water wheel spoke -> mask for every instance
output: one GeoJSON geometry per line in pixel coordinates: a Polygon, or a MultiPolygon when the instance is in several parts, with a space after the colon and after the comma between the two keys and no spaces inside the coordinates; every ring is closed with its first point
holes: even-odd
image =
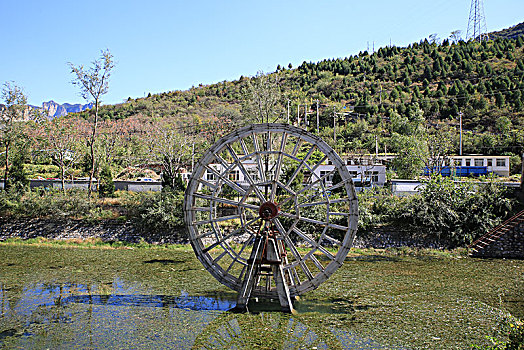
{"type": "Polygon", "coordinates": [[[282,225],[278,219],[273,219],[273,222],[275,225],[286,245],[290,250],[294,257],[297,261],[302,261],[302,257],[298,251],[295,245],[282,225]]]}
{"type": "Polygon", "coordinates": [[[298,219],[302,221],[310,223],[319,225],[323,227],[329,225],[327,222],[318,220],[316,219],[309,218],[307,217],[299,216],[298,219]]]}
{"type": "MultiPolygon", "coordinates": [[[[205,248],[203,251],[205,253],[218,246],[222,244],[231,238],[246,230],[247,229],[243,226],[239,228],[226,235],[221,238],[216,242],[205,248]]],[[[250,224],[259,220],[259,218],[256,218],[245,224],[247,225],[245,226],[249,226],[250,224]]]]}
{"type": "Polygon", "coordinates": [[[248,182],[255,192],[256,196],[262,201],[260,202],[266,202],[266,200],[264,196],[255,184],[255,183],[250,174],[248,173],[243,164],[238,158],[238,156],[235,151],[234,151],[230,145],[226,145],[227,149],[233,158],[239,169],[242,173],[244,177],[248,182]]]}
{"type": "MultiPolygon", "coordinates": [[[[209,171],[214,174],[214,175],[225,183],[227,184],[239,193],[243,195],[246,191],[238,185],[232,181],[226,176],[224,176],[211,167],[205,165],[205,169],[209,171]]],[[[216,191],[216,187],[215,185],[215,189],[216,191]]]]}
{"type": "Polygon", "coordinates": [[[262,160],[260,156],[260,150],[258,142],[258,140],[255,133],[253,133],[252,136],[253,143],[255,151],[255,155],[256,159],[257,167],[261,182],[265,182],[266,181],[265,172],[263,171],[262,160]]]}
{"type": "Polygon", "coordinates": [[[275,174],[273,179],[273,183],[270,196],[270,201],[274,202],[277,190],[277,183],[280,176],[280,174],[282,166],[285,144],[287,140],[287,133],[283,133],[281,142],[280,149],[276,162],[275,167],[275,174]]]}
{"type": "Polygon", "coordinates": [[[307,162],[313,153],[316,148],[316,145],[312,145],[311,147],[304,158],[303,158],[301,162],[297,167],[291,176],[286,185],[286,187],[289,187],[292,183],[295,178],[300,172],[303,167],[307,164],[307,162]]]}

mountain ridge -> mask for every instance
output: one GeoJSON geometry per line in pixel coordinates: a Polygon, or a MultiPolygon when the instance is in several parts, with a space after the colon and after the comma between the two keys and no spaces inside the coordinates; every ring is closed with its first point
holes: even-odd
{"type": "Polygon", "coordinates": [[[41,107],[35,106],[30,106],[30,107],[43,110],[47,112],[48,119],[52,119],[58,117],[64,116],[70,113],[78,113],[92,108],[94,103],[80,104],[74,104],[66,103],[60,104],[52,100],[45,102],[43,102],[41,107]]]}

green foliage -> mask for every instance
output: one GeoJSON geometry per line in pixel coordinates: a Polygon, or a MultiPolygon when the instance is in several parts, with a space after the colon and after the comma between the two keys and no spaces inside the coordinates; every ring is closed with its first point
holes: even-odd
{"type": "Polygon", "coordinates": [[[102,197],[111,197],[113,196],[115,191],[112,173],[111,174],[111,169],[108,165],[104,165],[100,173],[99,186],[99,196],[102,197]]]}
{"type": "Polygon", "coordinates": [[[181,191],[181,192],[185,191],[186,185],[186,184],[180,175],[181,174],[177,174],[174,176],[172,176],[168,173],[163,171],[162,176],[162,188],[171,191],[176,191],[174,192],[181,191]]]}
{"type": "Polygon", "coordinates": [[[55,165],[41,164],[24,164],[24,170],[29,178],[35,179],[39,177],[48,178],[58,178],[59,167],[55,165]]]}
{"type": "Polygon", "coordinates": [[[48,189],[41,189],[39,188],[25,194],[21,199],[18,205],[13,210],[17,216],[30,217],[63,218],[82,218],[88,216],[90,212],[94,207],[95,203],[89,199],[85,190],[77,189],[68,190],[65,194],[62,190],[48,189]]]}
{"type": "Polygon", "coordinates": [[[178,191],[166,190],[159,192],[145,192],[136,194],[136,198],[126,203],[128,210],[128,218],[140,229],[145,232],[180,231],[184,226],[183,204],[184,192],[178,191]]]}
{"type": "Polygon", "coordinates": [[[9,186],[9,190],[21,193],[25,192],[29,187],[29,180],[27,174],[24,170],[24,162],[25,158],[23,152],[19,152],[14,155],[13,160],[10,171],[9,186]]]}
{"type": "Polygon", "coordinates": [[[450,247],[464,246],[470,243],[496,225],[511,211],[512,203],[509,198],[505,187],[494,182],[480,183],[471,182],[455,183],[451,179],[435,176],[428,181],[421,192],[419,200],[410,201],[403,214],[398,217],[414,230],[430,233],[441,242],[445,242],[450,247]]]}
{"type": "Polygon", "coordinates": [[[422,175],[425,164],[424,161],[428,156],[428,151],[426,143],[421,139],[415,136],[411,136],[395,135],[395,143],[397,151],[397,156],[392,160],[391,164],[396,173],[398,178],[405,179],[412,179],[422,175]]]}
{"type": "Polygon", "coordinates": [[[375,189],[359,193],[359,229],[365,233],[381,226],[393,226],[403,231],[410,232],[413,237],[421,237],[438,241],[444,246],[451,248],[464,247],[496,225],[511,212],[513,204],[505,187],[492,181],[455,183],[451,179],[435,176],[426,183],[424,189],[418,194],[406,197],[395,197],[386,189],[375,189]]]}
{"type": "Polygon", "coordinates": [[[482,346],[474,345],[473,348],[483,350],[524,350],[524,322],[517,319],[511,318],[501,324],[500,328],[495,331],[496,334],[493,336],[485,336],[492,345],[486,346],[482,346]]]}

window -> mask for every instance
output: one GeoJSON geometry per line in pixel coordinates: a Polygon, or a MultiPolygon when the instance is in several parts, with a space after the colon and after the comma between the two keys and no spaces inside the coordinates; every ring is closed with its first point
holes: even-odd
{"type": "Polygon", "coordinates": [[[458,158],[456,159],[454,159],[454,165],[457,166],[461,166],[462,164],[462,159],[458,158]]]}
{"type": "Polygon", "coordinates": [[[496,159],[496,166],[499,167],[505,167],[506,163],[505,165],[505,159],[496,159]]]}
{"type": "Polygon", "coordinates": [[[358,172],[356,171],[349,171],[349,173],[352,178],[356,178],[358,176],[358,172]]]}
{"type": "Polygon", "coordinates": [[[493,159],[489,158],[487,160],[487,166],[490,166],[488,167],[492,166],[492,160],[493,159]]]}
{"type": "Polygon", "coordinates": [[[365,174],[365,176],[370,178],[371,182],[378,182],[379,180],[379,178],[378,171],[366,171],[365,174]]]}
{"type": "MultiPolygon", "coordinates": [[[[332,175],[328,176],[324,179],[323,178],[323,183],[326,184],[326,182],[332,182],[333,178],[333,173],[332,175]]],[[[325,176],[331,172],[332,171],[322,170],[320,172],[320,178],[321,178],[325,176]]]]}
{"type": "Polygon", "coordinates": [[[206,180],[209,181],[216,181],[216,175],[212,172],[209,170],[207,170],[206,173],[206,180]]]}
{"type": "Polygon", "coordinates": [[[229,174],[228,176],[229,180],[236,181],[240,180],[239,179],[239,170],[232,170],[229,174]]]}
{"type": "Polygon", "coordinates": [[[471,164],[471,159],[465,159],[465,166],[470,166],[471,164]]]}
{"type": "Polygon", "coordinates": [[[474,165],[477,166],[483,166],[483,159],[475,159],[474,161],[474,165]]]}

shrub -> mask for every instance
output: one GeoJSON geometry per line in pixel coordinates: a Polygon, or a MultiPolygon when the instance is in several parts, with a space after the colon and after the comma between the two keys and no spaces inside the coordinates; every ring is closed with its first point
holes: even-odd
{"type": "Polygon", "coordinates": [[[485,183],[473,182],[455,183],[450,179],[437,176],[428,181],[425,187],[420,193],[405,197],[393,196],[388,189],[377,188],[359,193],[359,232],[368,232],[378,227],[390,225],[419,237],[437,240],[450,248],[465,246],[497,224],[511,212],[513,201],[509,198],[509,194],[504,186],[490,181],[485,183]]]}
{"type": "Polygon", "coordinates": [[[95,202],[91,201],[88,196],[86,191],[79,189],[68,190],[65,194],[62,190],[48,189],[39,189],[34,191],[28,192],[21,198],[20,204],[16,209],[15,213],[21,216],[34,217],[65,218],[63,217],[77,218],[81,218],[89,215],[90,211],[95,207],[95,202]]]}
{"type": "Polygon", "coordinates": [[[99,192],[99,196],[102,197],[113,197],[115,190],[112,174],[109,165],[105,165],[102,169],[100,173],[99,192]]]}
{"type": "Polygon", "coordinates": [[[451,179],[437,176],[430,179],[426,184],[425,188],[421,191],[420,199],[409,201],[403,212],[397,217],[412,230],[423,232],[429,232],[433,236],[443,242],[447,242],[450,248],[467,245],[474,239],[485,233],[492,227],[499,223],[511,211],[512,203],[504,186],[494,182],[480,183],[471,182],[455,183],[451,179]]]}
{"type": "Polygon", "coordinates": [[[167,231],[179,230],[184,227],[183,206],[184,194],[180,191],[165,190],[161,192],[150,192],[138,193],[133,200],[128,200],[126,204],[128,211],[128,218],[140,229],[144,231],[154,231],[158,232],[167,231]]]}

